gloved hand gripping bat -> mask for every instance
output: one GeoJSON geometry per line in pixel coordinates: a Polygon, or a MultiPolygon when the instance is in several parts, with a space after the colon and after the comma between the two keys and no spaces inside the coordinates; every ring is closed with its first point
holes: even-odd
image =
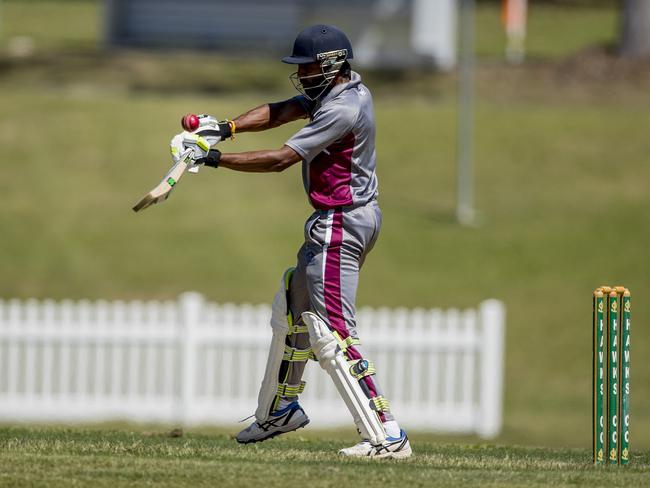
{"type": "Polygon", "coordinates": [[[186,121],[191,121],[194,128],[193,132],[186,130],[172,138],[170,145],[170,150],[174,164],[160,183],[133,206],[133,210],[137,212],[167,199],[178,182],[185,172],[197,173],[202,164],[217,167],[221,153],[214,146],[221,141],[232,136],[234,124],[230,122],[218,122],[215,117],[204,115],[196,116],[188,115],[182,118],[182,125],[186,127],[186,121]]]}

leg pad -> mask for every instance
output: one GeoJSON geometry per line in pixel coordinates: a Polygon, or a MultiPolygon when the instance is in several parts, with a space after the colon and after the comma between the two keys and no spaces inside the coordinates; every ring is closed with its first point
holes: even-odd
{"type": "Polygon", "coordinates": [[[358,379],[352,374],[350,365],[344,356],[341,341],[332,332],[320,317],[310,312],[303,312],[302,317],[309,330],[310,340],[314,354],[323,369],[327,371],[353,417],[354,421],[362,436],[375,445],[381,444],[385,439],[385,432],[381,421],[371,402],[361,388],[358,379]]]}
{"type": "Polygon", "coordinates": [[[280,369],[283,361],[293,362],[307,360],[312,354],[310,349],[304,350],[292,348],[287,345],[287,336],[296,333],[306,332],[303,326],[295,326],[289,305],[289,284],[295,268],[289,268],[284,274],[278,291],[272,303],[272,312],[270,324],[272,329],[272,338],[264,376],[258,396],[258,406],[255,413],[256,419],[260,422],[266,422],[278,399],[282,397],[296,397],[304,390],[305,382],[295,385],[286,383],[286,378],[279,380],[280,369]]]}

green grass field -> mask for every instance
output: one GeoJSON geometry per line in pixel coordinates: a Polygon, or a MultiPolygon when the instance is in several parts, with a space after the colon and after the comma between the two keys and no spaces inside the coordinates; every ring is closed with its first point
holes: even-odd
{"type": "Polygon", "coordinates": [[[649,452],[637,453],[628,467],[594,468],[590,463],[589,453],[583,449],[558,449],[498,446],[485,444],[457,445],[436,443],[422,439],[413,441],[415,455],[407,460],[341,459],[336,453],[349,439],[293,435],[256,445],[240,446],[226,434],[210,435],[194,433],[178,438],[167,437],[162,434],[107,430],[1,428],[0,433],[0,486],[97,487],[145,486],[196,487],[210,486],[229,487],[253,486],[284,487],[289,483],[318,487],[346,484],[417,487],[421,486],[460,487],[472,486],[527,487],[555,486],[622,487],[646,485],[650,471],[650,456],[649,452]]]}
{"type": "MultiPolygon", "coordinates": [[[[601,283],[626,284],[633,293],[632,396],[632,448],[650,450],[650,367],[643,359],[650,354],[648,301],[650,264],[646,257],[650,237],[648,139],[650,104],[644,84],[637,79],[617,78],[597,80],[567,77],[560,60],[582,48],[613,41],[613,30],[602,29],[616,18],[613,9],[556,9],[547,6],[532,9],[531,26],[545,26],[530,38],[535,64],[512,69],[490,62],[479,69],[476,135],[476,199],[482,222],[477,228],[461,228],[454,222],[455,110],[453,76],[406,74],[396,82],[372,73],[370,86],[376,93],[380,190],[385,222],[381,237],[362,274],[358,304],[378,306],[472,306],[488,296],[505,300],[508,312],[504,430],[498,443],[576,448],[583,451],[554,451],[498,448],[489,451],[496,464],[484,471],[472,448],[423,446],[422,473],[453,482],[453,476],[490,476],[488,483],[518,483],[508,476],[517,471],[532,484],[615,484],[630,475],[595,472],[584,467],[590,438],[591,291],[601,283]],[[560,15],[557,36],[542,36],[560,15]]],[[[96,31],[39,30],[34,14],[42,2],[4,1],[5,36],[36,32],[38,50],[33,60],[3,60],[0,72],[0,192],[4,201],[0,217],[0,297],[107,298],[171,298],[185,290],[197,290],[216,302],[269,302],[283,269],[292,264],[302,237],[302,223],[310,211],[303,194],[298,166],[278,175],[245,175],[219,170],[186,177],[169,202],[135,216],[129,207],[159,179],[169,163],[167,145],[183,113],[205,111],[229,118],[254,105],[293,94],[283,67],[262,63],[230,65],[228,61],[182,54],[92,53],[96,31]]],[[[301,125],[295,124],[264,134],[245,134],[221,146],[225,151],[278,147],[301,125]]],[[[492,19],[499,18],[493,7],[481,7],[479,33],[484,56],[493,58],[502,51],[492,19]]],[[[66,21],[89,26],[97,14],[92,2],[67,2],[66,21]]],[[[417,471],[386,464],[386,472],[418,476],[417,471]]],[[[186,442],[226,443],[225,439],[190,439],[186,442]]],[[[103,465],[109,472],[113,463],[108,453],[103,465]]],[[[26,446],[25,460],[39,455],[26,446]]],[[[141,462],[125,457],[132,470],[141,462]]],[[[53,15],[52,27],[62,20],[53,15]]]]}
{"type": "MultiPolygon", "coordinates": [[[[419,306],[467,306],[491,296],[505,300],[508,311],[505,439],[520,443],[584,446],[589,437],[590,292],[602,282],[623,282],[632,289],[634,309],[633,358],[648,355],[647,309],[644,298],[649,293],[648,262],[644,257],[650,231],[646,182],[650,175],[643,159],[649,113],[635,106],[518,102],[504,104],[486,101],[480,103],[477,151],[477,203],[483,214],[483,225],[475,229],[460,228],[453,222],[453,106],[451,101],[378,101],[381,198],[385,219],[382,237],[369,259],[360,285],[360,305],[419,306]],[[407,116],[412,125],[391,138],[383,136],[395,130],[394,119],[407,116]]],[[[17,88],[1,99],[6,111],[0,116],[0,142],[4,150],[0,179],[5,205],[0,217],[4,237],[0,243],[3,274],[0,295],[7,297],[170,298],[187,289],[200,291],[214,301],[268,302],[284,267],[293,263],[307,209],[297,167],[279,175],[245,175],[220,171],[186,177],[170,202],[135,216],[129,208],[158,178],[167,165],[166,139],[176,131],[177,114],[200,109],[230,115],[264,99],[253,97],[213,98],[105,95],[101,100],[58,91],[38,93],[17,88]],[[38,151],[28,151],[18,142],[37,111],[42,117],[38,151]]],[[[632,393],[635,443],[646,446],[650,435],[650,395],[638,386],[632,393]]],[[[279,146],[296,126],[261,135],[244,135],[222,146],[243,149],[279,146]]],[[[634,385],[648,384],[650,371],[642,361],[632,359],[634,385]]]]}

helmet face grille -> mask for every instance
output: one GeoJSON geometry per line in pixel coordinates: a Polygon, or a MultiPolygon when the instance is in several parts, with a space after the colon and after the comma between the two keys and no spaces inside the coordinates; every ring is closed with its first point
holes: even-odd
{"type": "Polygon", "coordinates": [[[296,89],[299,92],[311,101],[315,101],[325,94],[334,79],[347,59],[347,49],[340,49],[342,50],[331,51],[317,54],[317,58],[321,69],[321,73],[307,76],[299,77],[297,72],[292,73],[289,78],[296,89]]]}

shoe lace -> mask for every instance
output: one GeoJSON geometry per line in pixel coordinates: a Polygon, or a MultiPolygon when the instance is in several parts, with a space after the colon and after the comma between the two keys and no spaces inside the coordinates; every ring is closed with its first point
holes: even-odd
{"type": "Polygon", "coordinates": [[[243,419],[238,421],[238,423],[241,423],[246,421],[254,417],[256,415],[254,414],[251,415],[243,419]]]}

